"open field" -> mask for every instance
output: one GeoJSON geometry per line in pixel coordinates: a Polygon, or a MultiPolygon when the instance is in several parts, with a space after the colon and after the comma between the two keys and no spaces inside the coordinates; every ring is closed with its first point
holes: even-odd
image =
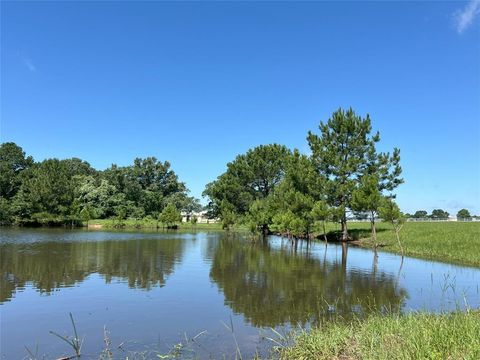
{"type": "MultiPolygon", "coordinates": [[[[480,266],[480,222],[406,222],[399,234],[405,250],[405,255],[425,258],[467,265],[480,266]]],[[[400,249],[397,243],[394,232],[391,225],[381,222],[377,224],[377,242],[385,245],[379,250],[400,253],[400,249]]],[[[370,238],[370,223],[353,223],[349,223],[349,228],[354,236],[360,239],[359,243],[361,246],[372,247],[373,243],[370,238]]]]}
{"type": "Polygon", "coordinates": [[[341,359],[345,360],[364,359],[480,359],[480,312],[476,311],[464,312],[436,315],[419,313],[406,315],[374,315],[363,320],[359,319],[348,323],[340,321],[326,322],[320,327],[300,333],[294,340],[294,345],[279,350],[280,359],[316,360],[327,359],[341,359]]]}

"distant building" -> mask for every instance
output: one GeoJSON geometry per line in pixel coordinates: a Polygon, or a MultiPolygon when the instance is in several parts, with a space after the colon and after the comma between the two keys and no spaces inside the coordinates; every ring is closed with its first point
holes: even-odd
{"type": "Polygon", "coordinates": [[[182,212],[181,214],[182,218],[182,222],[187,223],[185,222],[190,222],[191,218],[194,216],[198,217],[197,218],[197,223],[216,223],[220,220],[215,218],[213,219],[208,218],[207,213],[207,211],[199,211],[201,212],[196,212],[190,213],[182,212]]]}

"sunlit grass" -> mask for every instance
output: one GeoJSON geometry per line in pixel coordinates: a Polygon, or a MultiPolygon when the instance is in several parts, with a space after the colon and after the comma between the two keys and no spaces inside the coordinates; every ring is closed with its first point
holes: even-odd
{"type": "MultiPolygon", "coordinates": [[[[405,255],[425,258],[468,265],[480,266],[480,222],[406,222],[400,233],[401,240],[405,249],[405,255]]],[[[388,223],[377,223],[377,241],[383,245],[382,250],[400,253],[400,249],[395,238],[394,232],[392,228],[388,223]]],[[[360,244],[364,246],[373,246],[370,236],[370,223],[358,223],[351,222],[348,228],[361,237],[360,244]]]]}
{"type": "Polygon", "coordinates": [[[306,360],[311,359],[319,360],[324,359],[343,359],[347,360],[364,359],[480,359],[480,312],[464,312],[435,315],[419,313],[406,315],[374,315],[362,320],[358,319],[350,322],[344,322],[340,320],[325,323],[320,327],[298,333],[292,346],[280,347],[273,358],[306,360]]]}

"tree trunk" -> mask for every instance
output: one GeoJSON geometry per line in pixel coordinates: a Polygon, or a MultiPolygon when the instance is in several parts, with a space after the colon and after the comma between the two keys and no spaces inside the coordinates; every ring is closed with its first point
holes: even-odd
{"type": "Polygon", "coordinates": [[[376,232],[374,212],[372,210],[371,215],[371,225],[372,241],[373,239],[375,250],[377,247],[377,239],[376,232]]]}
{"type": "Polygon", "coordinates": [[[325,221],[323,221],[323,233],[324,239],[327,245],[328,242],[328,239],[326,233],[326,228],[325,221]]]}
{"type": "Polygon", "coordinates": [[[401,261],[399,269],[397,275],[395,283],[395,290],[397,289],[400,279],[402,269],[404,260],[404,256],[402,254],[401,259],[401,261]]]}
{"type": "Polygon", "coordinates": [[[375,282],[377,270],[378,268],[378,254],[376,248],[374,250],[374,254],[372,268],[372,273],[373,281],[375,282]]]}
{"type": "Polygon", "coordinates": [[[269,228],[267,224],[263,224],[262,227],[262,234],[265,238],[269,233],[269,228]]]}
{"type": "Polygon", "coordinates": [[[348,246],[346,243],[342,243],[342,260],[341,264],[343,272],[344,274],[346,271],[347,258],[348,252],[348,246]]]}
{"type": "Polygon", "coordinates": [[[402,227],[403,226],[395,226],[395,232],[397,240],[398,243],[401,250],[402,256],[402,258],[404,254],[404,250],[402,244],[400,240],[399,233],[402,227]]]}
{"type": "Polygon", "coordinates": [[[344,213],[341,220],[341,224],[342,232],[341,241],[348,241],[349,239],[347,224],[346,214],[344,213]]]}

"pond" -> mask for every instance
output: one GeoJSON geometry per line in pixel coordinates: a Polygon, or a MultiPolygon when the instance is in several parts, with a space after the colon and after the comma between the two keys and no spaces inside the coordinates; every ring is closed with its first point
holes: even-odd
{"type": "Polygon", "coordinates": [[[194,354],[199,358],[234,358],[239,348],[243,357],[247,359],[256,353],[265,354],[274,343],[267,338],[279,336],[272,331],[288,331],[293,326],[307,327],[335,314],[347,316],[375,311],[450,310],[480,306],[480,269],[398,256],[369,250],[332,244],[299,242],[294,246],[286,239],[271,235],[266,242],[251,243],[245,235],[216,232],[169,233],[163,232],[118,232],[48,229],[0,229],[0,275],[1,355],[3,359],[23,359],[27,354],[25,347],[49,359],[73,354],[68,345],[48,331],[54,331],[62,335],[73,334],[69,313],[73,314],[80,338],[84,338],[83,358],[96,358],[104,347],[104,326],[111,343],[110,348],[119,356],[133,358],[154,357],[158,354],[166,354],[180,342],[188,345],[179,350],[186,359],[194,354]]]}

